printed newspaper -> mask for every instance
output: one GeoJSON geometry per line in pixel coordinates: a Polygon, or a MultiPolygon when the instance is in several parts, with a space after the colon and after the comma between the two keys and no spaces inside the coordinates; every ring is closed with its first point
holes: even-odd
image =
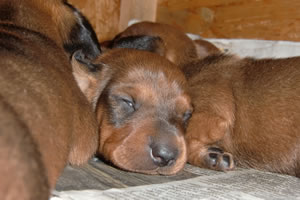
{"type": "Polygon", "coordinates": [[[121,199],[128,200],[139,200],[143,199],[156,200],[185,200],[198,199],[231,200],[239,199],[240,200],[259,200],[263,199],[278,200],[300,200],[300,179],[295,177],[272,173],[259,171],[251,169],[240,169],[226,173],[197,168],[187,165],[185,170],[191,170],[191,173],[198,174],[198,177],[185,180],[160,184],[156,184],[132,187],[121,189],[98,190],[62,191],[61,192],[55,191],[51,200],[117,200],[121,199]]]}

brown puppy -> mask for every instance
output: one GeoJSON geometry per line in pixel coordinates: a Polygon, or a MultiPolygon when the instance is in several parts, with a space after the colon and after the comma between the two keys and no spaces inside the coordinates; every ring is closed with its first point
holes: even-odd
{"type": "Polygon", "coordinates": [[[150,22],[141,22],[132,25],[122,32],[115,37],[112,41],[103,43],[109,48],[133,48],[150,51],[158,54],[165,57],[177,65],[181,66],[185,63],[190,61],[191,59],[200,58],[216,53],[220,52],[217,47],[210,43],[204,40],[198,40],[194,41],[189,38],[185,33],[173,26],[166,24],[150,22]],[[134,44],[138,43],[138,45],[134,44]]]}
{"type": "Polygon", "coordinates": [[[188,121],[191,115],[192,109],[189,96],[186,93],[186,81],[182,72],[172,63],[160,56],[148,52],[129,49],[114,49],[104,53],[98,58],[92,62],[89,62],[82,56],[80,51],[74,55],[75,66],[78,61],[83,64],[76,66],[73,72],[77,72],[75,76],[82,90],[88,98],[96,107],[98,119],[100,126],[100,145],[98,153],[106,159],[110,161],[115,165],[126,170],[149,174],[161,174],[168,175],[173,174],[181,170],[186,162],[186,148],[183,134],[188,121]],[[102,70],[96,70],[99,66],[102,70]],[[98,101],[99,94],[101,94],[98,101]]]}
{"type": "MultiPolygon", "coordinates": [[[[250,58],[242,59],[232,56],[221,55],[219,50],[205,41],[198,40],[198,55],[205,59],[195,59],[189,63],[181,66],[188,80],[193,103],[195,109],[187,130],[186,137],[188,152],[188,162],[197,166],[224,171],[233,169],[235,165],[243,167],[248,167],[300,176],[300,85],[300,69],[298,65],[300,58],[254,60],[250,58]]],[[[135,44],[136,40],[129,40],[125,42],[114,41],[115,43],[134,48],[144,47],[144,50],[156,52],[155,48],[150,48],[153,41],[149,40],[143,40],[143,44],[135,44]]],[[[178,50],[177,54],[187,55],[183,49],[188,49],[190,44],[186,43],[182,50],[178,50]]],[[[175,37],[170,43],[177,44],[181,40],[175,37]]],[[[164,40],[170,40],[166,37],[160,37],[164,40]]],[[[164,35],[172,35],[171,31],[164,35]]],[[[151,35],[153,31],[147,30],[151,35]]],[[[153,47],[162,46],[157,44],[153,47]]]]}
{"type": "Polygon", "coordinates": [[[184,66],[184,72],[188,80],[194,106],[194,112],[187,130],[186,138],[188,149],[188,162],[198,166],[224,171],[233,169],[235,164],[241,167],[247,167],[288,174],[300,177],[300,57],[281,59],[266,59],[258,60],[251,58],[240,59],[234,56],[228,56],[219,54],[207,57],[190,63],[184,66]]]}
{"type": "Polygon", "coordinates": [[[1,57],[0,64],[1,68],[0,79],[0,186],[0,198],[7,200],[18,199],[35,200],[48,199],[50,192],[54,187],[57,179],[64,167],[69,162],[73,164],[81,164],[88,160],[96,150],[98,142],[97,124],[91,107],[77,85],[72,75],[72,69],[69,58],[74,51],[81,49],[85,56],[92,58],[99,54],[99,47],[93,31],[81,14],[67,3],[59,0],[28,0],[24,1],[14,0],[1,0],[0,5],[0,51],[1,57]]]}

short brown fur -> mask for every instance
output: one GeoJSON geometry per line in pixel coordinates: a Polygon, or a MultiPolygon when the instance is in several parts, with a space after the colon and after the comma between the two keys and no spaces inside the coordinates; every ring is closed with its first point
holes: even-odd
{"type": "Polygon", "coordinates": [[[170,62],[162,57],[148,52],[129,49],[114,49],[105,52],[100,57],[88,65],[101,66],[99,71],[95,73],[86,71],[85,66],[78,65],[74,71],[81,71],[80,76],[75,76],[78,81],[83,83],[78,85],[89,85],[84,92],[90,100],[95,99],[97,102],[96,110],[100,127],[100,146],[97,153],[120,168],[131,171],[149,174],[161,174],[168,175],[176,173],[182,169],[186,161],[186,148],[183,135],[187,121],[192,110],[189,97],[186,92],[186,81],[183,73],[170,62]],[[93,91],[101,94],[98,100],[97,94],[92,92],[91,88],[99,88],[93,91]]]}
{"type": "Polygon", "coordinates": [[[258,60],[250,58],[242,59],[234,56],[214,55],[185,65],[184,70],[188,80],[194,106],[194,112],[187,131],[186,138],[189,153],[188,162],[198,166],[226,171],[234,168],[233,159],[238,167],[248,167],[275,172],[283,173],[300,177],[300,78],[299,57],[282,59],[264,59],[258,60]],[[211,148],[220,148],[221,152],[216,152],[211,148]]]}
{"type": "Polygon", "coordinates": [[[63,46],[70,41],[69,37],[73,27],[78,22],[72,10],[60,0],[28,0],[24,1],[18,0],[3,0],[0,4],[0,10],[10,10],[0,13],[0,51],[1,57],[0,64],[1,68],[0,81],[0,144],[0,176],[0,198],[7,200],[18,199],[35,200],[48,199],[51,191],[54,187],[58,177],[67,163],[76,164],[81,164],[87,161],[94,153],[98,144],[97,124],[90,105],[78,87],[72,75],[72,69],[69,58],[70,54],[64,50],[63,46]]]}

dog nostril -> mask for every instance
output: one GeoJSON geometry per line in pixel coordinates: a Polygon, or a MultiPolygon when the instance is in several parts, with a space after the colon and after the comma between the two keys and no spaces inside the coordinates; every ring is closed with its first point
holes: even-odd
{"type": "Polygon", "coordinates": [[[173,164],[175,161],[177,157],[177,150],[172,149],[165,146],[156,146],[154,147],[153,147],[151,152],[151,156],[156,165],[160,166],[161,167],[165,166],[169,166],[173,164]]]}

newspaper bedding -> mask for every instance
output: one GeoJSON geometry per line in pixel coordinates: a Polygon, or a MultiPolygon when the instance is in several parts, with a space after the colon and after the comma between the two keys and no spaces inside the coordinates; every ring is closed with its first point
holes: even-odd
{"type": "Polygon", "coordinates": [[[177,181],[161,184],[156,184],[132,187],[122,189],[96,190],[88,190],[54,191],[51,200],[115,200],[119,199],[126,200],[139,200],[143,199],[162,200],[189,200],[193,199],[222,200],[260,200],[264,199],[277,200],[300,200],[300,179],[290,176],[266,172],[259,171],[251,169],[239,169],[235,171],[225,173],[221,172],[215,172],[210,170],[191,167],[191,170],[195,173],[199,174],[199,177],[189,179],[181,181],[177,181]]]}

